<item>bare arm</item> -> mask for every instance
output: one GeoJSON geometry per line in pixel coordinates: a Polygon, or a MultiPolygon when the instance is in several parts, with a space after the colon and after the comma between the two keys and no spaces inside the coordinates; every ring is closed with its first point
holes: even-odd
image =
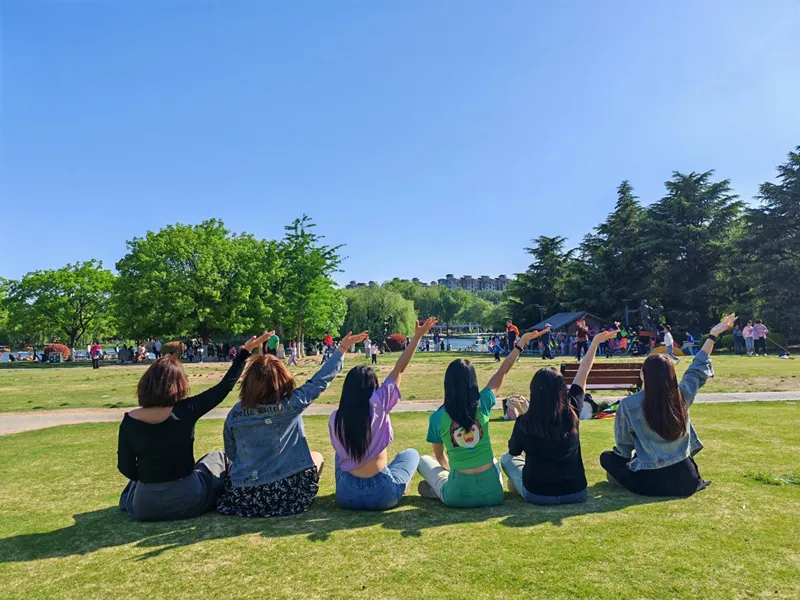
{"type": "Polygon", "coordinates": [[[435,457],[441,466],[446,470],[450,470],[449,462],[442,443],[435,443],[431,445],[435,457]]]}
{"type": "MultiPolygon", "coordinates": [[[[736,314],[731,314],[726,317],[717,325],[711,329],[711,335],[718,336],[723,334],[731,328],[736,318],[736,314]]],[[[706,354],[711,355],[714,348],[715,341],[710,338],[707,338],[702,347],[702,351],[706,352],[706,354]]]]}
{"type": "Polygon", "coordinates": [[[414,355],[421,340],[436,323],[436,318],[429,318],[423,324],[417,323],[414,335],[411,341],[401,355],[389,376],[399,387],[404,372],[414,355]]]}
{"type": "Polygon", "coordinates": [[[586,354],[580,363],[580,365],[573,381],[573,385],[577,385],[585,391],[587,379],[597,353],[597,348],[599,344],[615,337],[618,331],[602,331],[597,333],[594,337],[586,354]]]}
{"type": "Polygon", "coordinates": [[[521,353],[518,347],[523,347],[531,341],[537,338],[549,329],[541,331],[536,331],[526,332],[512,349],[501,365],[496,373],[490,379],[486,386],[489,389],[495,394],[499,391],[503,384],[505,375],[510,371],[521,353]]]}

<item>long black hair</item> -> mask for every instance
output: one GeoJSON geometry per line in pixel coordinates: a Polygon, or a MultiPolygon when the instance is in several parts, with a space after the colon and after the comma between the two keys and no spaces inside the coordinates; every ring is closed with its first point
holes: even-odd
{"type": "Polygon", "coordinates": [[[569,401],[566,383],[562,374],[553,367],[539,369],[534,375],[530,384],[530,406],[528,411],[520,418],[522,431],[536,437],[555,441],[577,432],[578,416],[573,409],[569,401]]]}
{"type": "Polygon", "coordinates": [[[368,450],[371,439],[371,406],[369,400],[379,386],[377,377],[373,369],[365,365],[361,365],[353,368],[348,372],[343,385],[339,407],[335,415],[334,428],[337,436],[355,463],[360,462],[368,450]]]}
{"type": "Polygon", "coordinates": [[[473,366],[468,360],[458,359],[450,363],[446,371],[444,381],[444,407],[446,412],[454,422],[468,430],[473,424],[478,408],[480,394],[477,381],[477,376],[473,366]]]}

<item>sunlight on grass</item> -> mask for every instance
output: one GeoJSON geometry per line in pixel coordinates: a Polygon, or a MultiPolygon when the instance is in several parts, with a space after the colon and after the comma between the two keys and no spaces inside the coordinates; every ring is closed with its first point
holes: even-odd
{"type": "MultiPolygon", "coordinates": [[[[327,462],[318,498],[308,512],[293,517],[247,520],[210,514],[192,521],[136,524],[115,507],[125,480],[115,471],[117,426],[112,423],[63,427],[0,437],[0,574],[2,598],[361,598],[546,598],[800,598],[800,558],[794,526],[800,511],[800,489],[795,485],[765,485],[744,473],[796,473],[800,439],[800,403],[696,405],[691,412],[706,449],[696,457],[703,477],[714,481],[711,487],[686,500],[641,498],[607,484],[597,456],[613,444],[613,421],[586,421],[581,424],[582,447],[590,494],[587,503],[560,507],[535,507],[508,493],[503,506],[457,511],[417,496],[415,475],[413,492],[394,510],[371,513],[347,512],[335,506],[333,462],[325,417],[305,418],[310,447],[323,453],[327,462]]],[[[426,453],[427,414],[399,414],[393,417],[395,436],[392,452],[411,446],[426,453]]],[[[206,420],[197,424],[197,456],[221,447],[221,422],[206,420]]],[[[496,456],[504,450],[513,424],[492,420],[491,435],[496,456]]]]}

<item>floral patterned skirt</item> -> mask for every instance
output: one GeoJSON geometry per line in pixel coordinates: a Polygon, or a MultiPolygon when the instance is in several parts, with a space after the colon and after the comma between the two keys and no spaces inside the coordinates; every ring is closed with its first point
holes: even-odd
{"type": "Polygon", "coordinates": [[[217,503],[217,511],[224,515],[231,515],[243,517],[268,517],[293,515],[307,510],[317,495],[319,488],[319,479],[316,467],[312,467],[280,480],[263,485],[248,487],[235,487],[227,478],[224,490],[217,503]]]}

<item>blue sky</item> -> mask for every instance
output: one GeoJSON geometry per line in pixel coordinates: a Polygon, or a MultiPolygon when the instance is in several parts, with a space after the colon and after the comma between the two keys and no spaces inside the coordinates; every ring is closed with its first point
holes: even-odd
{"type": "Polygon", "coordinates": [[[478,275],[520,272],[529,262],[523,248],[538,234],[565,235],[574,245],[613,208],[616,185],[628,178],[645,203],[659,198],[672,171],[716,169],[747,200],[800,140],[800,4],[797,0],[741,1],[447,1],[178,1],[2,0],[2,102],[0,116],[0,276],[16,278],[28,271],[95,257],[110,267],[125,253],[125,240],[171,223],[221,218],[229,228],[275,239],[295,216],[310,214],[331,243],[345,243],[348,257],[338,281],[421,277],[429,281],[449,273],[478,275]]]}

